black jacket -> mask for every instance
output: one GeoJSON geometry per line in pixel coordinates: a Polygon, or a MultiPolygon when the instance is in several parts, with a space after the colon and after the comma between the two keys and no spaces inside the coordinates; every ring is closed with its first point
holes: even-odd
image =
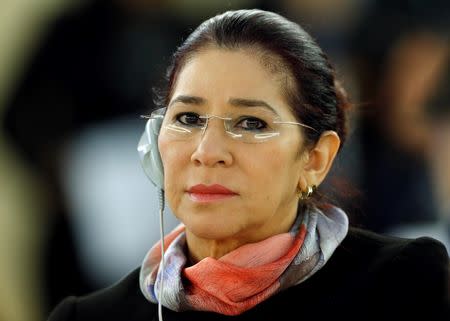
{"type": "MultiPolygon", "coordinates": [[[[324,267],[305,282],[277,294],[241,315],[232,317],[211,313],[190,311],[178,313],[164,308],[163,313],[164,321],[174,320],[178,321],[225,320],[243,321],[274,320],[397,320],[450,320],[448,285],[449,258],[445,247],[435,240],[428,238],[421,238],[413,240],[386,237],[363,230],[350,228],[349,233],[324,267]]],[[[142,321],[158,320],[156,305],[147,301],[141,293],[139,286],[139,268],[113,286],[84,297],[69,297],[59,304],[50,317],[49,321],[75,320],[142,321]]]]}

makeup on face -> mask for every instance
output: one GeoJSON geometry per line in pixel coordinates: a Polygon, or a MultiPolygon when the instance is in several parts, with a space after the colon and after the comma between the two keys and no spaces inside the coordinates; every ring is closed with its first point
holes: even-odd
{"type": "Polygon", "coordinates": [[[238,194],[223,186],[219,184],[207,185],[202,184],[198,184],[189,188],[187,192],[191,200],[195,202],[204,203],[219,201],[231,198],[238,195],[238,194]]]}

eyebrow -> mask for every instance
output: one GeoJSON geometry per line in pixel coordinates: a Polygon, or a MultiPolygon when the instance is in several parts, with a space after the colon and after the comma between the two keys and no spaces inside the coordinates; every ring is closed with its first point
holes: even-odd
{"type": "Polygon", "coordinates": [[[196,96],[183,95],[179,95],[170,102],[169,106],[170,106],[176,103],[190,104],[193,105],[202,105],[206,103],[206,99],[196,96]]]}
{"type": "Polygon", "coordinates": [[[270,110],[270,111],[276,115],[278,115],[278,114],[274,108],[270,105],[264,101],[260,100],[251,99],[237,98],[231,98],[230,97],[229,102],[232,106],[243,107],[263,107],[270,110]]]}
{"type": "MultiPolygon", "coordinates": [[[[276,115],[279,115],[274,108],[266,102],[262,100],[251,99],[239,98],[230,98],[228,102],[231,105],[237,107],[263,107],[269,110],[276,115]]],[[[179,95],[170,102],[169,106],[170,106],[176,103],[180,103],[200,106],[206,104],[207,100],[201,97],[196,96],[184,95],[179,95]]]]}

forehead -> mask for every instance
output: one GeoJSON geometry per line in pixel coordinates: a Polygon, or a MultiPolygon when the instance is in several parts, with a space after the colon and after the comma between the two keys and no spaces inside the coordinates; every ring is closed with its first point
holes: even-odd
{"type": "Polygon", "coordinates": [[[249,49],[221,49],[213,47],[213,48],[204,49],[194,55],[181,70],[171,97],[171,101],[179,95],[183,95],[201,97],[211,105],[225,107],[231,98],[247,99],[263,101],[272,106],[281,115],[292,115],[290,108],[286,103],[283,88],[283,81],[287,76],[281,72],[275,72],[263,64],[261,59],[249,49]]]}

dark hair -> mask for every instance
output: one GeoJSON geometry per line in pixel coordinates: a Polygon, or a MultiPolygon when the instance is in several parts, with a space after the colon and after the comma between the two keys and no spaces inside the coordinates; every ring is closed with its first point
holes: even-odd
{"type": "Polygon", "coordinates": [[[260,51],[265,65],[270,67],[274,70],[282,70],[290,77],[284,89],[287,101],[298,120],[318,130],[305,130],[306,144],[313,146],[320,137],[321,133],[328,130],[333,130],[339,135],[342,147],[347,135],[347,123],[346,110],[350,105],[345,92],[336,79],[334,70],[325,54],[309,34],[297,24],[275,13],[256,9],[246,10],[229,11],[206,20],[196,29],[189,36],[173,55],[173,59],[167,73],[167,82],[165,90],[155,91],[156,95],[155,104],[159,107],[167,106],[171,97],[178,75],[185,64],[195,53],[208,46],[212,45],[227,49],[254,48],[260,51]]]}

